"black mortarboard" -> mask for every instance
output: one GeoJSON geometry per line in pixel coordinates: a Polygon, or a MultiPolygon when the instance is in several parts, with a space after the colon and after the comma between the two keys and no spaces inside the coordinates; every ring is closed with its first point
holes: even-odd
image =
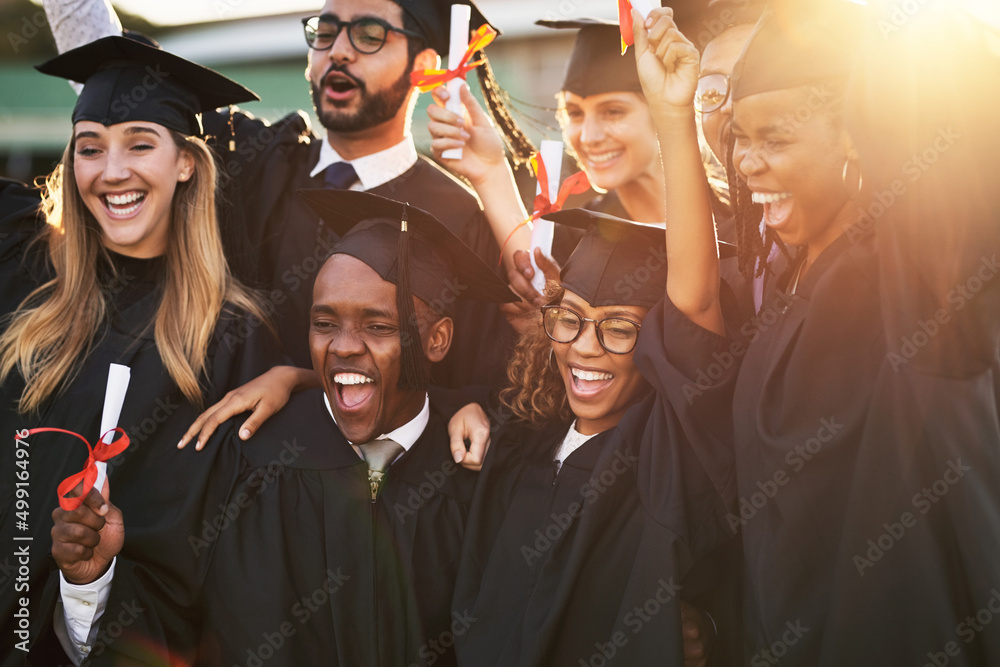
{"type": "Polygon", "coordinates": [[[739,25],[753,25],[757,23],[766,5],[766,0],[710,0],[707,5],[700,13],[696,21],[692,21],[692,28],[685,34],[699,50],[703,51],[709,42],[730,28],[739,25]]]}
{"type": "MultiPolygon", "coordinates": [[[[451,4],[466,4],[471,7],[470,30],[475,30],[488,21],[472,0],[393,0],[417,23],[420,32],[425,36],[428,46],[443,56],[448,54],[450,43],[451,4]]],[[[493,29],[500,33],[499,29],[491,25],[493,29]]]]}
{"type": "Polygon", "coordinates": [[[583,18],[575,20],[536,20],[537,25],[555,29],[574,29],[579,30],[567,64],[562,90],[584,97],[604,93],[625,91],[643,94],[633,53],[621,54],[621,39],[619,26],[616,21],[590,18],[583,18]]]}
{"type": "MultiPolygon", "coordinates": [[[[561,285],[584,299],[593,307],[624,305],[651,307],[664,298],[667,272],[664,227],[635,222],[593,211],[578,208],[565,210],[543,216],[546,220],[585,230],[584,235],[561,270],[561,285]]],[[[733,256],[735,248],[730,244],[719,243],[721,257],[733,256]]]]}
{"type": "MultiPolygon", "coordinates": [[[[603,93],[625,91],[643,94],[633,53],[622,54],[621,32],[617,21],[595,18],[580,18],[571,20],[537,20],[536,25],[556,29],[574,29],[579,30],[567,66],[562,89],[583,97],[603,93]]],[[[674,18],[680,30],[686,34],[689,29],[690,20],[696,16],[703,0],[674,0],[664,5],[674,7],[674,18]]],[[[652,0],[653,7],[661,5],[658,0],[652,0]]]]}
{"type": "Polygon", "coordinates": [[[837,79],[845,80],[849,77],[863,32],[863,7],[846,0],[798,0],[792,3],[786,0],[768,8],[762,16],[734,68],[732,90],[733,101],[755,94],[799,87],[837,79]]]}
{"type": "Polygon", "coordinates": [[[124,122],[137,121],[153,122],[188,136],[201,134],[200,113],[220,107],[259,99],[255,93],[217,72],[165,51],[125,37],[111,35],[64,53],[36,67],[39,72],[85,84],[73,112],[73,123],[83,120],[95,121],[107,126],[124,122]]]}
{"type": "Polygon", "coordinates": [[[486,263],[442,223],[429,213],[406,204],[369,193],[349,190],[316,189],[299,191],[300,196],[340,238],[331,253],[351,255],[368,265],[385,280],[397,285],[397,305],[403,342],[402,349],[400,387],[416,389],[424,388],[429,380],[427,364],[422,358],[422,346],[406,342],[420,340],[411,295],[416,296],[438,313],[446,314],[457,297],[503,303],[517,301],[517,297],[486,263]]]}

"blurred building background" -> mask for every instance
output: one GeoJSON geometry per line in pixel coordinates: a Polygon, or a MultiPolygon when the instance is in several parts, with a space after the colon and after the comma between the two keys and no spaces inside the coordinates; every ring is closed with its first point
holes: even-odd
{"type": "MultiPolygon", "coordinates": [[[[295,0],[297,11],[288,11],[289,3],[281,2],[287,13],[252,17],[256,7],[278,4],[253,0],[205,0],[192,4],[187,0],[163,3],[155,0],[133,0],[115,4],[125,27],[152,35],[168,50],[214,68],[256,91],[263,101],[243,106],[259,117],[275,120],[298,108],[312,111],[308,84],[304,77],[307,50],[299,19],[316,13],[321,5],[295,0]]],[[[31,67],[56,53],[42,7],[30,0],[0,0],[0,175],[28,181],[53,169],[70,137],[70,116],[76,96],[65,82],[39,74],[31,67]]],[[[558,90],[574,34],[540,28],[533,24],[539,18],[615,17],[617,4],[612,0],[478,0],[479,7],[504,34],[487,50],[497,78],[522,114],[518,116],[533,140],[559,137],[554,115],[554,93],[558,90]]],[[[421,95],[414,117],[413,132],[420,150],[427,152],[426,108],[431,96],[421,95]]],[[[470,85],[476,90],[475,75],[469,76],[470,85]]]]}

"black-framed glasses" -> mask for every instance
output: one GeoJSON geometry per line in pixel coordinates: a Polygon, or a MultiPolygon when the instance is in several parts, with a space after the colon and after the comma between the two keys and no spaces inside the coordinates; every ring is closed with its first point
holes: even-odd
{"type": "Polygon", "coordinates": [[[377,17],[363,17],[349,22],[343,21],[332,15],[324,14],[307,18],[302,20],[306,42],[311,49],[322,51],[332,48],[342,29],[347,28],[349,40],[354,49],[363,54],[372,54],[378,52],[384,45],[390,32],[396,32],[411,37],[423,39],[421,34],[396,27],[377,17]]]}
{"type": "Polygon", "coordinates": [[[605,350],[614,354],[627,354],[635,348],[641,324],[619,317],[606,318],[601,320],[586,318],[572,310],[558,305],[548,305],[542,307],[544,330],[550,339],[559,343],[572,343],[580,336],[587,321],[594,324],[598,341],[605,350]]]}
{"type": "Polygon", "coordinates": [[[725,104],[730,92],[730,77],[725,74],[706,74],[699,78],[694,101],[695,107],[700,113],[709,113],[717,110],[725,104]]]}

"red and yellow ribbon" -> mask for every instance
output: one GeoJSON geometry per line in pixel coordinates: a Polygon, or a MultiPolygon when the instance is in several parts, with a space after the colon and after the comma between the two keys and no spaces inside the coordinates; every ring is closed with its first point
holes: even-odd
{"type": "Polygon", "coordinates": [[[418,87],[421,92],[427,92],[446,82],[457,78],[464,79],[466,75],[485,61],[469,62],[473,55],[493,42],[497,36],[497,32],[487,24],[483,24],[474,33],[467,49],[459,62],[454,68],[445,70],[429,69],[411,73],[410,77],[412,85],[418,87]]]}
{"type": "Polygon", "coordinates": [[[620,31],[621,35],[622,55],[626,53],[628,47],[634,45],[634,39],[632,15],[632,6],[629,0],[618,0],[618,12],[620,31]]]}
{"type": "Polygon", "coordinates": [[[112,429],[102,435],[96,447],[92,446],[86,438],[74,432],[62,429],[45,427],[28,430],[28,437],[38,433],[51,432],[67,434],[82,440],[87,446],[89,454],[83,470],[63,480],[57,487],[60,507],[67,511],[73,511],[79,507],[95,484],[98,474],[96,462],[105,462],[123,452],[130,445],[130,439],[122,428],[112,429]],[[82,493],[75,497],[67,497],[81,481],[83,485],[82,493]],[[103,443],[104,437],[109,433],[116,433],[120,436],[110,443],[103,443]]]}
{"type": "Polygon", "coordinates": [[[590,188],[589,179],[583,171],[577,172],[568,177],[561,185],[555,201],[550,201],[546,167],[540,154],[536,153],[530,158],[530,163],[537,176],[537,180],[540,185],[540,192],[536,197],[533,204],[533,213],[526,219],[514,228],[505,240],[500,253],[502,263],[503,253],[506,246],[515,233],[522,227],[531,223],[543,216],[560,211],[569,197],[574,194],[581,194],[590,188]]]}

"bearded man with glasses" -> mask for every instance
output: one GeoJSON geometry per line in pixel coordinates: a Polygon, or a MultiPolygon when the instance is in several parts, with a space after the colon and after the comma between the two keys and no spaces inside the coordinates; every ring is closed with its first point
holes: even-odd
{"type": "MultiPolygon", "coordinates": [[[[418,92],[410,83],[410,72],[437,68],[448,47],[451,1],[327,0],[317,15],[302,21],[309,55],[306,70],[316,114],[326,131],[325,138],[315,135],[305,113],[297,111],[271,124],[238,110],[211,112],[202,117],[206,132],[215,138],[226,194],[219,214],[228,258],[236,275],[266,291],[282,345],[298,368],[309,369],[308,314],[316,273],[337,239],[295,195],[298,189],[323,188],[363,190],[410,204],[432,213],[489,264],[496,266],[500,251],[475,197],[464,185],[417,152],[409,129],[418,92]]],[[[453,387],[501,384],[514,333],[495,305],[459,301],[456,313],[456,343],[448,360],[434,368],[434,383],[453,387]]],[[[98,0],[45,0],[45,6],[60,52],[122,30],[108,3],[98,0]]],[[[470,0],[472,7],[471,29],[488,22],[470,0]]],[[[450,302],[462,296],[460,285],[440,297],[450,302]]]]}

